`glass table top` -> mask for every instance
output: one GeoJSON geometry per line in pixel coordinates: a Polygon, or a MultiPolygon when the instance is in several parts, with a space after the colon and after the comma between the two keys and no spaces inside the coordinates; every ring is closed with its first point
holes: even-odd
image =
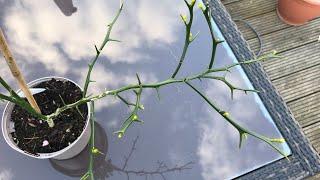
{"type": "MultiPolygon", "coordinates": [[[[108,142],[108,151],[106,155],[106,163],[110,165],[104,178],[112,180],[133,179],[162,179],[162,175],[167,179],[182,179],[187,180],[202,179],[206,180],[219,179],[231,179],[283,157],[264,143],[250,137],[246,140],[241,149],[238,148],[239,139],[238,132],[217,113],[210,109],[204,101],[187,86],[180,84],[160,88],[160,101],[154,90],[146,90],[142,99],[145,110],[140,113],[140,118],[144,121],[144,125],[136,124],[130,128],[123,138],[119,139],[112,133],[118,130],[130,111],[124,104],[112,97],[96,102],[97,121],[106,131],[108,142]]],[[[83,85],[88,63],[95,53],[94,44],[100,44],[106,31],[106,27],[118,8],[118,1],[92,0],[77,1],[65,0],[44,1],[32,0],[0,0],[0,24],[4,29],[10,45],[22,71],[28,81],[47,76],[64,76],[83,85]]],[[[143,82],[153,82],[167,79],[173,72],[182,49],[184,38],[184,26],[178,14],[188,12],[182,0],[173,2],[169,0],[157,1],[137,0],[135,1],[126,1],[123,12],[112,33],[112,38],[121,39],[121,43],[108,44],[94,69],[93,78],[96,82],[90,88],[90,93],[97,93],[109,89],[136,82],[135,73],[138,72],[143,82]]],[[[215,81],[192,82],[243,125],[261,134],[271,137],[282,137],[257,94],[250,93],[246,95],[242,92],[235,92],[234,99],[230,99],[230,91],[223,83],[215,81]]],[[[14,151],[0,137],[0,179],[73,179],[54,170],[48,160],[38,160],[27,157],[14,151]]],[[[207,66],[211,52],[209,31],[201,12],[198,8],[195,13],[193,33],[200,32],[198,38],[192,43],[186,59],[178,76],[181,77],[199,72],[207,66]]],[[[218,47],[215,66],[220,67],[237,61],[226,42],[218,47]]],[[[246,88],[252,87],[241,68],[235,68],[226,78],[236,85],[246,88]]],[[[0,57],[0,75],[16,87],[3,58],[0,57]]],[[[281,148],[289,154],[291,150],[285,143],[281,148]]],[[[123,95],[130,100],[134,98],[130,92],[123,95]]],[[[224,39],[215,25],[216,35],[224,39]]],[[[5,108],[3,103],[0,109],[5,108]]]]}

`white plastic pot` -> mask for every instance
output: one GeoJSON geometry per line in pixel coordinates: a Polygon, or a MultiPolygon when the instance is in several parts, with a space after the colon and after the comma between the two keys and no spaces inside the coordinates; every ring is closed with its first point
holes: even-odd
{"type": "MultiPolygon", "coordinates": [[[[89,102],[87,103],[88,111],[87,120],[83,131],[79,137],[72,143],[68,146],[56,152],[48,153],[38,153],[38,155],[34,155],[25,151],[21,150],[12,139],[11,133],[13,129],[12,124],[10,128],[11,117],[11,113],[13,109],[15,104],[10,102],[6,104],[6,106],[3,113],[1,126],[2,128],[2,132],[5,140],[10,147],[19,152],[23,154],[34,158],[41,159],[47,159],[51,158],[60,160],[64,159],[68,159],[73,157],[80,153],[86,146],[87,145],[90,138],[91,130],[90,122],[91,112],[91,103],[89,102]]],[[[53,78],[57,80],[65,81],[69,81],[81,88],[79,85],[72,81],[66,78],[60,77],[45,77],[33,81],[29,83],[28,84],[29,87],[34,87],[34,86],[39,84],[39,83],[51,80],[53,78]]]]}

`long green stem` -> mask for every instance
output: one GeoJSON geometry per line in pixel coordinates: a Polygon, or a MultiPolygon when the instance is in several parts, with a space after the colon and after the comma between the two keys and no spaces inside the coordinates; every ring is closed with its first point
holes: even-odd
{"type": "MultiPolygon", "coordinates": [[[[110,95],[116,95],[122,92],[124,92],[130,90],[141,88],[146,89],[146,88],[157,89],[163,86],[165,86],[171,84],[182,83],[186,81],[191,81],[196,79],[207,78],[209,77],[207,75],[214,72],[227,71],[236,66],[242,64],[248,64],[256,62],[263,61],[268,57],[270,58],[277,57],[276,55],[271,54],[269,55],[260,57],[260,58],[254,60],[250,60],[238,63],[236,63],[226,66],[222,68],[213,69],[209,69],[201,72],[194,75],[191,75],[181,79],[176,79],[170,78],[166,80],[154,83],[138,84],[129,85],[121,87],[117,89],[109,90],[107,90],[97,95],[82,98],[82,99],[74,103],[70,104],[67,105],[57,109],[55,112],[47,116],[47,119],[53,119],[59,115],[59,114],[68,109],[73,108],[85,103],[98,100],[110,95]]],[[[246,89],[238,88],[231,86],[235,88],[234,90],[242,90],[246,92],[250,91],[255,92],[255,90],[246,89]]],[[[223,81],[226,85],[230,86],[230,84],[227,80],[223,79],[220,77],[219,81],[223,81]]],[[[218,77],[215,78],[218,79],[218,77]]]]}
{"type": "Polygon", "coordinates": [[[118,19],[120,15],[123,8],[123,4],[120,0],[120,6],[119,10],[118,10],[116,15],[112,21],[108,26],[108,29],[104,39],[102,43],[99,48],[99,50],[95,45],[96,54],[94,58],[90,64],[87,66],[89,67],[88,70],[84,87],[83,93],[83,97],[86,97],[88,89],[90,82],[92,82],[91,77],[91,75],[93,68],[99,57],[106,44],[111,41],[117,41],[118,43],[118,40],[111,39],[110,37],[112,29],[114,25],[118,19]]]}
{"type": "Polygon", "coordinates": [[[89,178],[89,176],[91,180],[92,180],[96,179],[94,177],[93,167],[94,169],[94,155],[98,154],[99,152],[99,151],[95,146],[95,119],[96,121],[95,114],[95,109],[94,102],[92,102],[90,107],[91,109],[91,117],[89,121],[91,128],[91,132],[89,142],[89,163],[87,172],[81,177],[81,180],[85,180],[89,178]]]}
{"type": "Polygon", "coordinates": [[[91,149],[89,161],[89,171],[91,179],[92,180],[94,180],[93,167],[94,163],[93,159],[95,147],[95,113],[94,102],[92,102],[92,116],[90,121],[91,129],[90,143],[91,149]]]}
{"type": "MultiPolygon", "coordinates": [[[[90,82],[92,82],[91,77],[91,75],[93,68],[106,44],[110,41],[119,41],[110,38],[111,32],[114,25],[118,19],[120,15],[123,8],[123,4],[121,0],[120,1],[120,7],[111,23],[108,26],[108,30],[102,43],[99,48],[99,50],[95,45],[96,54],[93,60],[92,61],[88,66],[88,70],[84,87],[83,95],[83,99],[86,99],[87,95],[87,93],[90,82]]],[[[92,102],[92,115],[90,121],[91,125],[91,129],[90,142],[91,150],[89,156],[89,165],[87,173],[83,175],[81,179],[87,179],[89,176],[91,180],[94,180],[93,165],[94,161],[94,157],[95,151],[98,151],[98,149],[95,149],[95,131],[94,133],[95,127],[95,115],[94,102],[92,102]]],[[[84,102],[88,102],[92,100],[84,100],[84,102]]],[[[78,107],[77,105],[74,107],[78,107]]],[[[62,108],[61,113],[63,110],[62,108]]]]}

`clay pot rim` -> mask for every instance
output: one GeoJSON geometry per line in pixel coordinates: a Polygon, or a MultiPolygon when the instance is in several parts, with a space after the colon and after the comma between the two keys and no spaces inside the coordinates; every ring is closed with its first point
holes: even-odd
{"type": "Polygon", "coordinates": [[[303,1],[309,4],[314,5],[319,5],[320,7],[320,0],[301,0],[299,1],[303,1]]]}

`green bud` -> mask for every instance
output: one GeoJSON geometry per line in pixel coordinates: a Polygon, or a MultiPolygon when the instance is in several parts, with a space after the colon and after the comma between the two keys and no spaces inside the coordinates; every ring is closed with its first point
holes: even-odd
{"type": "Polygon", "coordinates": [[[193,6],[195,4],[196,0],[191,0],[191,1],[190,5],[193,6]]]}
{"type": "Polygon", "coordinates": [[[185,15],[181,15],[181,18],[184,23],[187,23],[187,16],[185,15]]]}
{"type": "Polygon", "coordinates": [[[246,133],[244,133],[242,134],[243,138],[243,139],[247,139],[248,137],[246,133]]]}
{"type": "Polygon", "coordinates": [[[202,10],[203,11],[207,10],[206,9],[203,5],[202,3],[198,3],[198,8],[202,10]]]}
{"type": "Polygon", "coordinates": [[[192,41],[193,39],[193,35],[190,31],[189,37],[189,41],[192,41]]]}
{"type": "Polygon", "coordinates": [[[135,121],[139,119],[137,115],[135,115],[137,114],[133,115],[132,120],[135,121]]]}
{"type": "Polygon", "coordinates": [[[93,155],[94,154],[98,154],[99,152],[99,150],[97,148],[93,147],[92,150],[93,155]]]}
{"type": "Polygon", "coordinates": [[[285,139],[283,138],[275,138],[270,140],[271,142],[280,143],[285,143],[285,139]]]}
{"type": "Polygon", "coordinates": [[[120,140],[123,136],[123,133],[121,132],[118,133],[118,137],[120,140]]]}
{"type": "Polygon", "coordinates": [[[221,114],[225,117],[228,117],[230,114],[227,112],[223,112],[223,114],[221,114]]]}

